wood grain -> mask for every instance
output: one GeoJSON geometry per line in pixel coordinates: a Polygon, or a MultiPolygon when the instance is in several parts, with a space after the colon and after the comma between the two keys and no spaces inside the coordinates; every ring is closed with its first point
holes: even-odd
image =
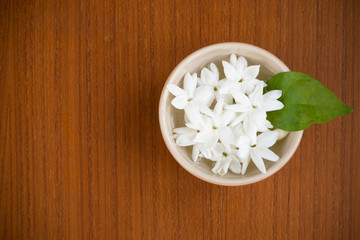
{"type": "Polygon", "coordinates": [[[360,2],[355,0],[333,1],[298,1],[284,0],[254,1],[236,0],[228,1],[152,0],[120,1],[116,0],[90,1],[67,0],[61,1],[11,0],[0,3],[0,239],[360,239],[360,142],[359,117],[360,35],[360,2]],[[318,79],[346,103],[355,109],[354,113],[321,125],[314,125],[306,130],[300,146],[293,158],[280,172],[266,180],[249,186],[237,187],[222,187],[209,184],[190,175],[171,157],[161,137],[158,120],[158,102],[163,85],[173,68],[190,53],[206,45],[227,41],[244,42],[257,45],[275,54],[293,70],[305,72],[318,79]]]}

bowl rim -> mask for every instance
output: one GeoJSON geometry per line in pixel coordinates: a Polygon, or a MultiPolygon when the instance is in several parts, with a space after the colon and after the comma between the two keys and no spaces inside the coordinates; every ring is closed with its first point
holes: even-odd
{"type": "Polygon", "coordinates": [[[270,59],[280,66],[284,71],[291,71],[281,60],[271,53],[264,49],[250,44],[237,42],[225,42],[223,43],[219,43],[206,46],[197,50],[186,57],[179,63],[178,63],[169,76],[164,84],[161,94],[159,104],[159,123],[163,139],[168,149],[177,162],[187,171],[191,174],[200,179],[213,184],[228,186],[240,186],[255,183],[268,178],[278,171],[287,163],[297,150],[303,135],[303,130],[295,132],[291,132],[296,134],[294,147],[281,158],[287,158],[276,166],[269,168],[265,174],[259,174],[245,178],[235,178],[233,179],[223,178],[205,173],[196,167],[195,167],[193,163],[184,158],[176,149],[176,144],[172,144],[172,134],[167,133],[165,129],[166,116],[165,112],[166,102],[166,98],[169,94],[166,87],[168,83],[172,80],[177,73],[181,69],[189,62],[206,53],[216,49],[231,49],[252,48],[250,49],[270,59]]]}

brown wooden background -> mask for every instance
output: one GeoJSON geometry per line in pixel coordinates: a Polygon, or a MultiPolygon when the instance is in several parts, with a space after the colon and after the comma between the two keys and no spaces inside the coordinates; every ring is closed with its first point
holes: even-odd
{"type": "Polygon", "coordinates": [[[187,0],[87,1],[25,1],[2,1],[0,6],[0,239],[340,239],[360,239],[360,150],[359,135],[360,1],[276,1],[191,1],[187,0]],[[280,172],[263,182],[241,187],[223,187],[212,185],[197,179],[180,167],[167,150],[161,136],[158,121],[158,100],[165,80],[177,63],[193,51],[210,44],[226,41],[246,42],[262,47],[278,56],[293,70],[305,72],[318,79],[346,103],[354,108],[356,112],[325,124],[313,126],[306,130],[300,146],[293,158],[280,172]]]}

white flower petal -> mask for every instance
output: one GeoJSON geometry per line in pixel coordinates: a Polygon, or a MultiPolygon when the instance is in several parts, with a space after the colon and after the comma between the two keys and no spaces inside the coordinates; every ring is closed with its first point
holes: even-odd
{"type": "Polygon", "coordinates": [[[168,84],[167,87],[168,91],[175,96],[181,95],[181,94],[185,95],[185,91],[176,85],[174,84],[168,84]]]}
{"type": "Polygon", "coordinates": [[[243,120],[247,117],[247,113],[241,113],[238,117],[237,116],[231,124],[231,126],[236,126],[243,122],[243,120]]]}
{"type": "Polygon", "coordinates": [[[272,99],[274,100],[280,98],[282,94],[282,91],[280,90],[272,90],[264,94],[264,100],[267,99],[272,99]]]}
{"type": "Polygon", "coordinates": [[[241,165],[239,161],[240,160],[234,159],[230,162],[230,166],[229,167],[232,172],[236,174],[240,174],[241,172],[241,165]]]}
{"type": "Polygon", "coordinates": [[[255,123],[250,119],[249,118],[245,118],[243,122],[244,129],[245,135],[249,137],[251,141],[251,145],[256,143],[256,138],[257,128],[255,123]]]}
{"type": "Polygon", "coordinates": [[[279,156],[275,154],[275,153],[270,150],[265,148],[261,148],[257,147],[256,150],[259,155],[263,158],[274,162],[278,160],[279,158],[279,156]]]}
{"type": "Polygon", "coordinates": [[[230,144],[234,144],[235,142],[235,138],[234,136],[228,127],[218,128],[219,139],[226,149],[228,151],[230,151],[230,144]]]}
{"type": "Polygon", "coordinates": [[[224,127],[226,126],[235,118],[236,114],[232,111],[224,111],[219,120],[221,121],[219,122],[218,126],[222,126],[224,127]]]}
{"type": "Polygon", "coordinates": [[[199,104],[199,108],[200,112],[210,117],[213,117],[214,115],[210,108],[203,104],[199,104]]]}
{"type": "Polygon", "coordinates": [[[265,174],[266,172],[266,170],[263,160],[257,152],[252,149],[252,151],[250,151],[250,155],[252,160],[256,166],[261,172],[265,174]]]}
{"type": "Polygon", "coordinates": [[[261,81],[254,79],[252,80],[245,81],[241,83],[242,85],[242,91],[249,95],[252,93],[253,93],[255,85],[259,82],[261,81]]]}
{"type": "Polygon", "coordinates": [[[240,136],[236,139],[236,143],[235,145],[240,147],[241,146],[249,146],[251,143],[251,141],[249,137],[244,135],[241,136],[240,136]]]}
{"type": "Polygon", "coordinates": [[[213,174],[214,173],[218,173],[219,169],[220,171],[222,161],[220,160],[216,161],[216,162],[213,168],[212,169],[213,174]]]}
{"type": "Polygon", "coordinates": [[[269,129],[273,128],[273,126],[270,121],[266,120],[264,122],[264,126],[268,128],[269,129]]]}
{"type": "Polygon", "coordinates": [[[263,132],[268,130],[268,129],[265,124],[267,120],[266,119],[266,115],[267,117],[265,110],[261,108],[257,108],[250,112],[250,114],[249,114],[251,119],[255,124],[257,128],[257,131],[263,132]]]}
{"type": "Polygon", "coordinates": [[[242,56],[240,56],[237,61],[235,66],[237,70],[238,69],[241,69],[241,72],[243,72],[243,70],[247,68],[248,64],[246,59],[242,56]]]}
{"type": "Polygon", "coordinates": [[[203,85],[214,86],[214,79],[215,81],[213,74],[209,69],[205,68],[204,67],[201,71],[201,83],[205,84],[203,85]]]}
{"type": "Polygon", "coordinates": [[[221,162],[221,161],[223,157],[222,155],[220,156],[221,155],[216,155],[212,154],[209,158],[205,157],[208,159],[214,162],[221,162]]]}
{"type": "Polygon", "coordinates": [[[209,137],[209,132],[205,131],[200,131],[195,137],[193,140],[195,143],[206,143],[208,141],[209,137]]]}
{"type": "Polygon", "coordinates": [[[224,67],[224,71],[225,75],[228,80],[237,82],[239,81],[241,77],[237,72],[234,66],[227,62],[226,61],[222,61],[223,67],[224,67]]]}
{"type": "Polygon", "coordinates": [[[206,127],[202,129],[201,129],[194,139],[194,142],[201,143],[209,144],[209,141],[214,138],[213,130],[210,128],[206,127]]]}
{"type": "Polygon", "coordinates": [[[197,82],[197,76],[195,72],[192,76],[189,72],[185,74],[184,81],[184,89],[188,95],[189,97],[193,96],[195,88],[196,88],[197,82]]]}
{"type": "Polygon", "coordinates": [[[213,172],[218,174],[222,176],[223,175],[225,175],[228,171],[229,166],[231,162],[232,161],[228,158],[224,158],[220,161],[217,161],[215,165],[212,170],[213,172]]]}
{"type": "Polygon", "coordinates": [[[191,101],[193,102],[189,102],[184,110],[185,110],[185,113],[190,122],[194,124],[195,125],[202,125],[200,124],[204,121],[203,120],[200,113],[199,104],[195,102],[191,101]]]}
{"type": "Polygon", "coordinates": [[[174,98],[171,102],[171,103],[175,108],[180,109],[184,109],[187,105],[188,102],[186,96],[184,95],[178,95],[178,96],[174,98]]]}
{"type": "Polygon", "coordinates": [[[250,146],[248,145],[241,145],[243,146],[239,147],[238,153],[238,157],[243,161],[247,159],[249,157],[250,153],[250,146]]]}
{"type": "Polygon", "coordinates": [[[216,104],[214,108],[214,112],[213,110],[215,116],[218,117],[220,117],[222,113],[223,107],[223,99],[220,99],[216,104]]]}
{"type": "Polygon", "coordinates": [[[228,94],[231,89],[241,90],[241,87],[238,82],[229,80],[222,80],[219,82],[218,91],[221,94],[228,94]]]}
{"type": "Polygon", "coordinates": [[[236,102],[237,103],[241,104],[248,107],[251,107],[251,103],[252,104],[250,100],[244,93],[240,91],[235,89],[231,89],[230,92],[231,96],[232,95],[236,102]]]}
{"type": "Polygon", "coordinates": [[[266,100],[268,101],[264,101],[263,105],[263,109],[264,108],[266,112],[279,110],[283,108],[284,106],[285,105],[281,102],[277,100],[266,100]]]}
{"type": "Polygon", "coordinates": [[[209,86],[201,86],[197,88],[196,88],[194,92],[194,101],[210,106],[213,101],[215,97],[213,88],[209,86]]]}
{"type": "Polygon", "coordinates": [[[237,58],[235,54],[231,54],[230,59],[230,64],[234,66],[236,65],[237,59],[237,58]]]}
{"type": "Polygon", "coordinates": [[[222,144],[218,143],[212,148],[212,151],[214,155],[223,156],[223,152],[226,151],[226,150],[222,144]]]}
{"type": "Polygon", "coordinates": [[[219,80],[219,73],[218,69],[214,63],[211,63],[209,67],[210,67],[210,69],[213,73],[215,77],[217,83],[219,80]]]}
{"type": "Polygon", "coordinates": [[[203,81],[200,77],[197,82],[198,86],[206,86],[209,85],[205,82],[203,82],[203,81]]]}
{"type": "Polygon", "coordinates": [[[200,124],[195,124],[187,122],[185,124],[187,128],[189,128],[193,130],[200,130],[201,129],[200,124]]]}
{"type": "Polygon", "coordinates": [[[217,69],[215,65],[213,64],[210,65],[215,72],[208,70],[210,69],[204,68],[201,71],[201,82],[209,86],[214,87],[215,87],[217,83],[219,78],[219,74],[217,69]]]}
{"type": "Polygon", "coordinates": [[[262,82],[260,82],[256,84],[255,83],[253,92],[249,95],[249,98],[253,106],[260,107],[262,107],[263,103],[263,87],[261,83],[262,82]]]}
{"type": "Polygon", "coordinates": [[[172,131],[177,134],[182,134],[187,133],[195,131],[194,130],[187,127],[179,127],[181,128],[176,128],[172,131]]]}
{"type": "Polygon", "coordinates": [[[274,131],[278,131],[279,132],[279,136],[278,141],[284,139],[289,133],[290,132],[280,129],[276,128],[275,130],[274,128],[274,131]]]}
{"type": "Polygon", "coordinates": [[[265,126],[264,122],[265,123],[265,122],[266,121],[262,122],[261,123],[256,125],[258,133],[259,132],[265,132],[270,130],[265,126]]]}
{"type": "Polygon", "coordinates": [[[195,162],[197,162],[199,158],[200,150],[200,144],[195,144],[194,146],[193,144],[192,155],[192,160],[195,162]]]}
{"type": "Polygon", "coordinates": [[[218,142],[218,137],[213,134],[213,131],[207,140],[207,141],[205,144],[204,142],[205,148],[210,148],[210,149],[214,147],[218,142]]]}
{"type": "Polygon", "coordinates": [[[240,124],[236,126],[231,126],[229,127],[232,132],[233,132],[234,136],[238,137],[240,136],[244,136],[243,126],[244,125],[240,124]]]}
{"type": "Polygon", "coordinates": [[[260,123],[265,121],[267,116],[265,110],[261,108],[257,108],[255,109],[248,114],[251,116],[251,120],[255,122],[256,123],[260,123]]]}
{"type": "Polygon", "coordinates": [[[248,112],[250,110],[248,106],[241,104],[235,104],[231,105],[225,106],[225,109],[228,110],[235,112],[248,112]]]}
{"type": "Polygon", "coordinates": [[[233,104],[233,97],[229,94],[221,94],[218,90],[216,93],[216,100],[218,101],[222,100],[224,103],[224,105],[229,105],[233,104]]]}
{"type": "Polygon", "coordinates": [[[243,161],[241,173],[243,176],[245,174],[247,169],[250,162],[250,155],[248,158],[243,161]]]}
{"type": "Polygon", "coordinates": [[[277,140],[279,136],[279,132],[275,131],[266,131],[268,132],[261,133],[257,138],[257,147],[262,148],[268,148],[274,145],[277,140]]]}
{"type": "Polygon", "coordinates": [[[211,148],[205,148],[207,149],[203,149],[202,148],[201,153],[205,158],[212,160],[210,159],[213,158],[212,151],[211,153],[211,148]]]}
{"type": "Polygon", "coordinates": [[[254,66],[247,67],[244,71],[242,75],[242,79],[244,79],[246,81],[254,79],[258,76],[260,68],[260,65],[252,65],[254,66]]]}
{"type": "Polygon", "coordinates": [[[196,134],[196,132],[190,132],[192,133],[179,134],[176,140],[176,144],[179,146],[186,147],[184,146],[189,146],[195,144],[195,142],[193,141],[196,134]]]}

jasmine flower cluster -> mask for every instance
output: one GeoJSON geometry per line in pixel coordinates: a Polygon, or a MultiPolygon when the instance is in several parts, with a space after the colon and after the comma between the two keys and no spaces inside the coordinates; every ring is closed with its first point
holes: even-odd
{"type": "Polygon", "coordinates": [[[223,175],[227,173],[229,169],[236,174],[244,174],[251,160],[262,173],[267,173],[263,159],[271,161],[276,161],[280,158],[268,148],[275,144],[279,137],[279,131],[272,131],[273,126],[266,118],[266,112],[283,109],[284,105],[278,100],[282,94],[282,90],[274,90],[263,94],[263,89],[267,84],[257,78],[261,65],[248,66],[247,60],[243,57],[232,54],[230,58],[230,62],[222,61],[222,65],[225,78],[219,80],[219,71],[215,64],[211,63],[208,68],[203,68],[199,78],[196,73],[186,73],[183,84],[183,88],[173,84],[168,84],[167,89],[175,96],[171,103],[175,108],[184,110],[185,126],[173,130],[177,145],[184,147],[192,146],[192,160],[197,162],[204,158],[208,159],[214,162],[212,170],[215,174],[223,175]]]}

